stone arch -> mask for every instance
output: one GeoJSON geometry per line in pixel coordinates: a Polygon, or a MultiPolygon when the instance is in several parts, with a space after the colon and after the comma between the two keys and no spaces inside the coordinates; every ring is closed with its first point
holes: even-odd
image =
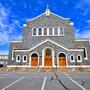
{"type": "Polygon", "coordinates": [[[46,66],[53,66],[54,64],[54,60],[53,62],[54,58],[53,60],[54,54],[53,56],[54,52],[53,49],[49,47],[47,47],[43,49],[43,65],[46,66]]]}
{"type": "Polygon", "coordinates": [[[65,53],[62,53],[62,52],[58,54],[58,66],[66,66],[66,57],[65,53]]]}
{"type": "Polygon", "coordinates": [[[30,57],[31,62],[31,66],[38,66],[39,61],[39,57],[38,53],[35,52],[31,54],[31,59],[30,57]]]}

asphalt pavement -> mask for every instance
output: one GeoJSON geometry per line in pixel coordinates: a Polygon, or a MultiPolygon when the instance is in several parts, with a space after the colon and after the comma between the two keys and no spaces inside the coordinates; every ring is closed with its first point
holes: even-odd
{"type": "Polygon", "coordinates": [[[0,73],[0,90],[90,90],[90,72],[74,72],[70,73],[62,72],[9,72],[5,73],[0,73]]]}

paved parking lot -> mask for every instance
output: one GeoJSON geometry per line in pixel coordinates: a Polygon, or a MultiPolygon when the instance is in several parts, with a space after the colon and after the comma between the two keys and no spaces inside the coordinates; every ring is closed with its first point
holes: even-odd
{"type": "Polygon", "coordinates": [[[16,73],[12,72],[14,73],[0,73],[0,90],[90,90],[90,73],[88,72],[79,72],[77,73],[78,72],[74,73],[76,72],[71,73],[59,72],[29,72],[31,73],[25,72],[20,72],[16,73]]]}

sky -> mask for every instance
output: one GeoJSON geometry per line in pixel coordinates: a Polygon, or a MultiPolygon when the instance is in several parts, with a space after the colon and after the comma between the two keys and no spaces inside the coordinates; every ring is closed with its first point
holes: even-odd
{"type": "Polygon", "coordinates": [[[15,40],[17,39],[21,40],[22,38],[23,29],[22,25],[26,23],[28,19],[31,19],[45,12],[47,4],[49,5],[49,9],[52,10],[50,11],[65,18],[70,18],[71,21],[74,22],[74,29],[75,37],[78,38],[90,38],[90,0],[0,0],[0,54],[8,54],[10,42],[11,40],[15,40]]]}

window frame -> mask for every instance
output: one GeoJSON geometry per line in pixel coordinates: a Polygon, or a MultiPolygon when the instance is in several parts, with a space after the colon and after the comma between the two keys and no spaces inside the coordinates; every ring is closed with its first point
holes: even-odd
{"type": "Polygon", "coordinates": [[[36,27],[35,27],[33,27],[32,30],[32,36],[38,36],[37,29],[36,27]],[[36,35],[33,34],[34,32],[34,28],[37,30],[36,31],[36,35]]]}
{"type": "MultiPolygon", "coordinates": [[[[88,50],[84,47],[82,47],[83,51],[85,49],[86,58],[85,56],[84,59],[84,60],[88,60],[87,51],[88,50]]],[[[83,52],[84,54],[84,51],[83,52]]]]}
{"type": "Polygon", "coordinates": [[[48,28],[46,27],[45,26],[43,29],[43,36],[44,36],[48,36],[49,35],[48,28]],[[46,31],[47,34],[45,35],[44,32],[45,27],[46,28],[47,29],[47,33],[46,31]]]}
{"type": "Polygon", "coordinates": [[[50,27],[48,28],[49,34],[47,35],[52,36],[53,36],[53,27],[50,27]],[[50,29],[52,29],[51,34],[50,33],[50,29]]]}
{"type": "Polygon", "coordinates": [[[54,31],[54,36],[58,36],[59,36],[59,32],[58,31],[59,27],[55,26],[57,27],[53,27],[54,31]],[[55,33],[55,28],[57,28],[57,35],[55,33]]]}
{"type": "Polygon", "coordinates": [[[77,62],[82,62],[82,56],[78,54],[77,57],[77,62]],[[80,56],[80,60],[79,61],[78,56],[80,56]]]}
{"type": "Polygon", "coordinates": [[[28,55],[23,55],[23,62],[27,62],[27,56],[28,55]],[[24,60],[24,57],[26,56],[26,60],[24,60]]]}
{"type": "Polygon", "coordinates": [[[17,54],[16,58],[16,62],[20,62],[21,59],[21,55],[18,55],[17,54]],[[18,56],[19,56],[20,59],[18,61],[18,56]]]}
{"type": "Polygon", "coordinates": [[[73,55],[70,55],[70,62],[75,62],[75,56],[73,55]],[[71,57],[73,56],[73,60],[71,60],[71,57]]]}
{"type": "Polygon", "coordinates": [[[64,36],[64,27],[63,26],[58,27],[59,26],[50,27],[52,26],[48,27],[48,28],[47,27],[42,27],[44,28],[41,27],[36,28],[38,27],[34,27],[32,29],[32,36],[59,36],[64,36]],[[49,29],[52,28],[52,35],[50,35],[49,29]],[[60,28],[62,27],[63,29],[63,34],[60,34],[61,29],[60,28]],[[41,35],[39,35],[39,28],[43,29],[41,31],[41,35]],[[55,28],[57,28],[57,35],[55,35],[55,28]],[[34,28],[36,29],[36,35],[33,34],[34,32],[34,28]],[[44,29],[45,31],[45,28],[47,29],[47,30],[46,35],[45,34],[44,29]]]}
{"type": "Polygon", "coordinates": [[[59,36],[64,36],[64,27],[63,26],[60,26],[59,29],[59,36]],[[62,31],[63,29],[63,34],[61,34],[61,27],[63,28],[62,31]]]}
{"type": "Polygon", "coordinates": [[[42,34],[43,32],[43,28],[39,27],[38,28],[37,32],[39,37],[40,36],[44,35],[42,34]],[[41,35],[39,33],[39,29],[41,29],[41,35]]]}

